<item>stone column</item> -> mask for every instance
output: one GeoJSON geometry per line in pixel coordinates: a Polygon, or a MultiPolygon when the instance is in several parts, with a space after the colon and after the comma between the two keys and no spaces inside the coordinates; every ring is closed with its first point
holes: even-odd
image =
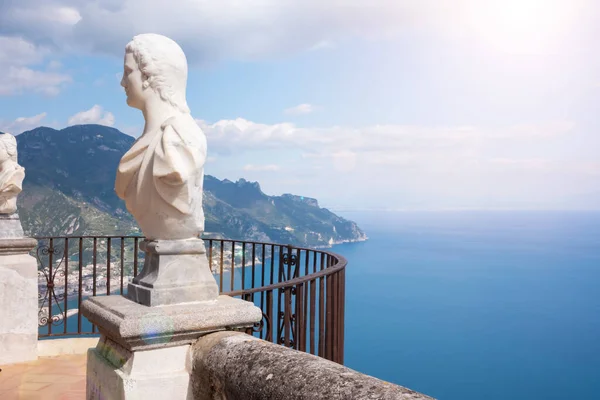
{"type": "Polygon", "coordinates": [[[33,360],[37,358],[38,324],[38,312],[37,261],[28,253],[37,246],[37,240],[30,238],[25,238],[17,211],[17,198],[22,189],[22,183],[25,176],[24,168],[18,164],[17,147],[16,137],[5,133],[0,135],[0,365],[33,360]]]}
{"type": "Polygon", "coordinates": [[[37,262],[34,257],[30,256],[29,252],[37,246],[37,240],[30,238],[25,238],[17,213],[11,214],[0,214],[0,365],[29,361],[37,359],[38,327],[38,309],[37,262]]]}

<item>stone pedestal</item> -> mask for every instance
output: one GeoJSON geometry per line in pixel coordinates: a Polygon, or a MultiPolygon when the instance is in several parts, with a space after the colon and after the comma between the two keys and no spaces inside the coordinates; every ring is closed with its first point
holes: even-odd
{"type": "Polygon", "coordinates": [[[87,400],[188,399],[188,394],[191,370],[188,362],[190,346],[200,337],[206,334],[227,329],[249,327],[261,320],[262,311],[251,303],[226,296],[220,296],[210,301],[155,307],[150,307],[138,304],[122,296],[104,296],[88,299],[82,305],[82,313],[99,328],[102,335],[97,347],[88,351],[87,378],[87,400]]]}
{"type": "Polygon", "coordinates": [[[24,233],[20,221],[19,216],[16,212],[12,214],[0,214],[0,238],[24,238],[24,233]]]}
{"type": "Polygon", "coordinates": [[[37,262],[34,257],[30,256],[29,252],[37,246],[37,240],[30,238],[25,238],[17,214],[10,215],[0,215],[0,365],[29,361],[37,359],[38,325],[38,307],[37,262]]]}
{"type": "Polygon", "coordinates": [[[90,298],[82,304],[81,311],[99,330],[102,336],[97,347],[88,351],[87,379],[87,400],[156,399],[188,399],[190,376],[189,350],[191,345],[200,337],[208,333],[230,329],[251,327],[262,319],[262,311],[252,303],[226,296],[219,296],[217,285],[209,269],[202,239],[142,242],[140,248],[147,253],[143,270],[128,287],[128,296],[104,296],[90,298]]]}
{"type": "Polygon", "coordinates": [[[96,348],[88,350],[87,359],[87,376],[86,399],[110,400],[129,399],[141,400],[160,399],[192,399],[190,385],[191,364],[189,360],[190,356],[190,345],[185,345],[145,351],[131,352],[109,339],[103,336],[96,348]]]}
{"type": "Polygon", "coordinates": [[[210,301],[155,307],[150,307],[138,304],[120,295],[106,296],[92,297],[82,303],[81,311],[93,324],[97,325],[101,333],[125,348],[133,351],[176,346],[193,343],[199,337],[207,333],[234,328],[249,327],[263,319],[261,310],[252,303],[227,296],[220,296],[214,300],[210,301]]]}
{"type": "Polygon", "coordinates": [[[128,285],[128,298],[137,303],[149,306],[154,306],[211,300],[216,299],[219,293],[218,287],[209,267],[203,239],[189,239],[187,240],[168,240],[144,241],[140,243],[140,249],[146,253],[143,271],[128,285]]]}

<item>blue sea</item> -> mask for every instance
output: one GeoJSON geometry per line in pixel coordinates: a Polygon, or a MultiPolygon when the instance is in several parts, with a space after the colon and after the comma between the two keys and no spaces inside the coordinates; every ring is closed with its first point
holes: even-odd
{"type": "Polygon", "coordinates": [[[600,212],[499,212],[346,213],[342,215],[358,222],[370,237],[369,241],[335,246],[333,250],[345,256],[349,262],[346,274],[346,323],[345,364],[351,368],[410,388],[440,399],[456,400],[483,399],[600,399],[600,212]]]}

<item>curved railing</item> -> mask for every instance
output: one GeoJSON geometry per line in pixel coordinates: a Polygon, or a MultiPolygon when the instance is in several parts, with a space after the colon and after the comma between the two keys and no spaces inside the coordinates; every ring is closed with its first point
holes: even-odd
{"type": "MultiPolygon", "coordinates": [[[[295,349],[311,353],[343,364],[344,339],[345,268],[347,263],[343,257],[328,251],[269,243],[208,238],[205,241],[209,263],[221,293],[251,301],[263,311],[263,320],[247,333],[295,349]]],[[[97,329],[79,311],[80,303],[89,296],[126,294],[128,282],[143,268],[144,253],[139,251],[139,242],[145,238],[138,236],[63,236],[59,237],[37,237],[38,245],[33,254],[38,259],[39,317],[39,338],[98,335],[97,329]]]]}

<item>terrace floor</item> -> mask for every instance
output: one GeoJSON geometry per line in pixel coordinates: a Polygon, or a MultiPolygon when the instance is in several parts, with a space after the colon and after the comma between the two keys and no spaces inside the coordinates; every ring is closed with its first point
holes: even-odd
{"type": "Polygon", "coordinates": [[[2,366],[0,373],[0,399],[5,400],[84,400],[86,385],[86,354],[78,354],[76,355],[64,355],[40,358],[36,361],[2,366]]]}

